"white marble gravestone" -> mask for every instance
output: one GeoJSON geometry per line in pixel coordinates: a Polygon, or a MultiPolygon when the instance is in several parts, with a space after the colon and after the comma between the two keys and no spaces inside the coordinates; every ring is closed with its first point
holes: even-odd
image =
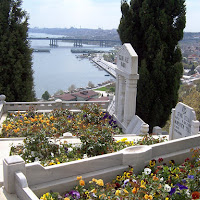
{"type": "MultiPolygon", "coordinates": [[[[134,128],[134,127],[131,126],[135,124],[135,119],[136,104],[137,86],[137,82],[139,78],[138,69],[138,57],[136,53],[132,47],[130,43],[125,43],[119,51],[117,55],[117,61],[116,76],[117,82],[116,80],[115,105],[115,115],[118,122],[122,125],[124,129],[131,133],[134,128]]],[[[143,123],[142,119],[141,121],[141,125],[143,123]]]]}
{"type": "Polygon", "coordinates": [[[172,109],[171,122],[169,137],[170,140],[189,136],[197,134],[199,129],[199,121],[196,121],[196,115],[194,109],[180,102],[176,105],[175,109],[172,109]]]}

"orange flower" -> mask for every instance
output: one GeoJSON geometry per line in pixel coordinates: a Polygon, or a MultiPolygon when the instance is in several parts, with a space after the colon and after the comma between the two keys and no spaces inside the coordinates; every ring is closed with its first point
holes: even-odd
{"type": "Polygon", "coordinates": [[[157,175],[153,176],[153,180],[156,181],[160,180],[159,179],[158,177],[155,176],[157,175]]]}
{"type": "Polygon", "coordinates": [[[97,184],[100,186],[104,186],[104,183],[102,179],[100,179],[96,181],[96,185],[97,184]]]}
{"type": "Polygon", "coordinates": [[[152,200],[153,198],[153,196],[151,195],[145,194],[144,198],[147,200],[152,200]]]}
{"type": "Polygon", "coordinates": [[[81,179],[79,182],[80,187],[81,186],[84,186],[85,185],[85,181],[81,179]]]}
{"type": "Polygon", "coordinates": [[[82,176],[77,176],[77,180],[81,180],[82,178],[82,176]]]}
{"type": "Polygon", "coordinates": [[[93,182],[97,182],[97,179],[93,178],[92,180],[93,182]]]}
{"type": "Polygon", "coordinates": [[[161,189],[162,187],[161,183],[160,185],[159,183],[158,189],[161,189]]]}
{"type": "Polygon", "coordinates": [[[137,193],[137,188],[135,186],[132,190],[132,193],[135,194],[137,193]]]}
{"type": "Polygon", "coordinates": [[[16,129],[14,129],[14,132],[17,133],[19,131],[16,129]]]}

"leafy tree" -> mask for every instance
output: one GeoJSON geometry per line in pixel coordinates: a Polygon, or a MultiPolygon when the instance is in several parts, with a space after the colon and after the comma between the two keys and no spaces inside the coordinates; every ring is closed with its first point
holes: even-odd
{"type": "Polygon", "coordinates": [[[157,125],[163,127],[168,118],[172,108],[176,105],[178,97],[178,92],[180,80],[183,71],[181,50],[178,46],[178,41],[182,39],[183,35],[183,30],[185,27],[185,0],[172,0],[168,1],[164,0],[131,0],[129,5],[126,0],[122,0],[121,9],[122,15],[118,30],[122,43],[130,43],[138,54],[139,62],[139,72],[140,78],[138,84],[136,114],[140,116],[144,121],[150,125],[150,130],[157,125]]]}
{"type": "Polygon", "coordinates": [[[48,91],[45,91],[43,95],[42,96],[42,97],[44,100],[48,100],[51,96],[48,91]]]}
{"type": "Polygon", "coordinates": [[[35,96],[34,90],[32,64],[32,51],[29,43],[27,39],[28,33],[28,18],[26,12],[20,8],[22,1],[20,0],[1,0],[0,3],[0,72],[1,76],[0,81],[0,93],[6,95],[6,101],[30,101],[34,100],[35,96]]]}
{"type": "Polygon", "coordinates": [[[73,84],[67,89],[71,92],[76,89],[76,86],[73,84]]]}
{"type": "Polygon", "coordinates": [[[59,90],[55,92],[57,93],[53,94],[55,95],[53,96],[60,95],[64,94],[64,91],[63,90],[59,90]]]}
{"type": "Polygon", "coordinates": [[[90,80],[88,83],[88,87],[94,88],[95,86],[90,80]]]}

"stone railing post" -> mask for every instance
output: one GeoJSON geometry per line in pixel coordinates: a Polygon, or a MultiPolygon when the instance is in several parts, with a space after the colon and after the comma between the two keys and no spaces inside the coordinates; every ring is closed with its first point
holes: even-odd
{"type": "Polygon", "coordinates": [[[4,95],[0,95],[0,104],[3,104],[6,98],[6,96],[4,95]]]}
{"type": "Polygon", "coordinates": [[[123,121],[124,109],[125,92],[125,78],[123,76],[119,75],[119,87],[118,96],[118,100],[117,104],[118,106],[117,113],[117,117],[120,122],[122,122],[123,121]]]}
{"type": "Polygon", "coordinates": [[[55,99],[55,109],[61,109],[62,107],[62,100],[61,99],[57,99],[56,101],[55,99]]]}
{"type": "Polygon", "coordinates": [[[192,120],[191,129],[191,135],[197,135],[199,131],[199,126],[200,124],[198,120],[192,120]]]}
{"type": "Polygon", "coordinates": [[[4,95],[0,95],[0,120],[4,112],[6,112],[5,103],[6,96],[4,95]]]}
{"type": "Polygon", "coordinates": [[[16,155],[17,156],[12,156],[8,157],[3,160],[3,170],[4,182],[4,186],[5,190],[9,193],[16,193],[15,188],[15,173],[17,172],[21,172],[25,175],[26,175],[25,162],[20,156],[16,155]]]}
{"type": "Polygon", "coordinates": [[[149,131],[149,125],[145,123],[144,122],[141,126],[140,133],[142,135],[147,135],[149,131]]]}

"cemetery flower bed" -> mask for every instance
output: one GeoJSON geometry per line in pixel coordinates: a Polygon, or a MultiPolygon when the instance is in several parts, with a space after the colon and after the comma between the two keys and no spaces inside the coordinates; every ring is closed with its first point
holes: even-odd
{"type": "Polygon", "coordinates": [[[46,114],[37,114],[34,110],[30,110],[25,113],[11,113],[3,125],[2,133],[1,137],[18,137],[25,136],[24,143],[20,146],[12,146],[11,149],[10,155],[20,155],[25,161],[27,163],[38,161],[44,166],[52,165],[61,163],[109,153],[115,152],[127,147],[134,145],[149,145],[165,141],[165,138],[161,138],[155,139],[151,136],[146,136],[137,142],[129,141],[125,138],[120,141],[115,142],[113,135],[122,133],[111,116],[107,113],[102,111],[99,105],[95,104],[88,106],[80,106],[81,112],[76,114],[66,110],[54,110],[53,112],[46,114]],[[64,132],[69,132],[81,139],[81,145],[74,145],[60,142],[59,138],[64,132]]]}
{"type": "Polygon", "coordinates": [[[200,149],[194,149],[193,152],[193,160],[186,158],[182,165],[177,165],[173,159],[167,165],[161,157],[157,160],[151,160],[148,165],[143,170],[139,175],[134,175],[134,170],[130,165],[130,169],[122,174],[117,176],[112,182],[105,184],[102,179],[95,179],[95,177],[87,184],[82,177],[77,177],[77,185],[74,190],[68,191],[61,195],[53,191],[42,195],[41,200],[64,200],[81,199],[79,200],[88,199],[112,199],[116,200],[129,199],[164,200],[189,200],[200,199],[200,149]]]}
{"type": "Polygon", "coordinates": [[[106,136],[107,134],[106,132],[103,137],[99,132],[93,133],[88,131],[86,134],[81,136],[80,139],[82,143],[79,145],[73,145],[66,142],[62,143],[59,140],[57,145],[54,140],[49,140],[45,132],[40,132],[31,136],[27,136],[25,140],[23,145],[19,146],[12,146],[11,148],[10,155],[20,155],[24,160],[27,163],[38,161],[41,165],[46,166],[58,164],[86,158],[99,155],[110,153],[118,151],[130,146],[137,145],[146,145],[153,144],[165,141],[165,138],[158,138],[156,139],[151,136],[147,135],[143,137],[137,141],[128,141],[126,137],[117,141],[110,135],[106,136]]]}
{"type": "Polygon", "coordinates": [[[7,118],[5,122],[3,123],[2,128],[2,132],[0,135],[0,137],[25,137],[29,135],[33,135],[39,131],[43,131],[50,137],[57,137],[62,136],[62,134],[66,132],[70,132],[75,135],[79,135],[95,126],[97,130],[103,127],[107,129],[110,133],[115,134],[122,134],[121,129],[116,125],[116,121],[114,121],[110,115],[106,112],[102,112],[101,108],[97,103],[92,105],[78,106],[81,111],[80,113],[74,113],[67,110],[54,110],[50,113],[42,114],[37,113],[34,109],[30,109],[25,113],[16,112],[18,113],[9,113],[7,118]]]}

